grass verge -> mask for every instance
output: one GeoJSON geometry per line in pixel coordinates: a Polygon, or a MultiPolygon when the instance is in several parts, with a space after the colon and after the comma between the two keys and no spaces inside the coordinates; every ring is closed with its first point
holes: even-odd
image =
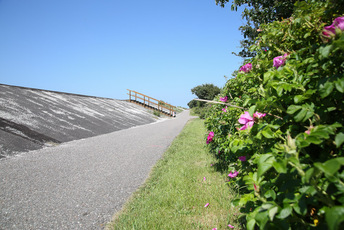
{"type": "Polygon", "coordinates": [[[230,205],[231,200],[236,195],[225,182],[226,176],[218,172],[211,166],[216,160],[208,152],[204,145],[204,136],[206,132],[202,119],[194,119],[188,123],[180,134],[173,142],[164,155],[153,168],[149,177],[146,181],[144,185],[135,192],[119,213],[117,213],[112,222],[108,224],[107,229],[118,229],[122,230],[129,229],[215,229],[229,229],[228,224],[235,226],[235,229],[240,229],[237,219],[239,212],[230,205]],[[207,207],[204,206],[209,203],[207,207]]]}

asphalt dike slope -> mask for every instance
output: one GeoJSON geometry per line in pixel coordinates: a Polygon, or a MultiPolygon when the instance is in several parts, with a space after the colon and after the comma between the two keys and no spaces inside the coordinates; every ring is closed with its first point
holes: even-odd
{"type": "Polygon", "coordinates": [[[15,155],[19,153],[42,148],[48,146],[54,146],[64,142],[95,136],[154,122],[157,120],[148,110],[140,106],[130,103],[126,101],[59,92],[28,88],[0,84],[0,158],[15,155]]]}

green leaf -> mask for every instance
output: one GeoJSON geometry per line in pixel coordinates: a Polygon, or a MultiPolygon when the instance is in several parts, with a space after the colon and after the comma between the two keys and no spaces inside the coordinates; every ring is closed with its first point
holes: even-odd
{"type": "Polygon", "coordinates": [[[310,36],[311,36],[311,33],[309,32],[304,35],[304,39],[305,39],[310,36]]]}
{"type": "Polygon", "coordinates": [[[333,91],[334,87],[334,86],[333,82],[331,82],[327,81],[324,85],[320,85],[319,90],[319,91],[321,98],[324,98],[328,96],[333,91]]]}
{"type": "Polygon", "coordinates": [[[269,217],[272,222],[274,218],[274,217],[278,211],[278,207],[276,206],[274,207],[272,207],[268,212],[269,217]]]}
{"type": "Polygon", "coordinates": [[[337,148],[338,148],[343,144],[344,140],[344,133],[340,132],[342,133],[338,133],[335,138],[335,143],[337,148]]]}
{"type": "Polygon", "coordinates": [[[247,224],[247,229],[250,230],[254,230],[255,224],[256,224],[256,220],[254,219],[252,219],[248,221],[247,224]]]}
{"type": "Polygon", "coordinates": [[[306,215],[307,213],[307,205],[304,199],[300,199],[298,203],[294,203],[293,206],[294,211],[298,214],[301,215],[306,215]]]}
{"type": "Polygon", "coordinates": [[[297,135],[296,139],[296,143],[299,148],[304,148],[310,145],[312,143],[308,141],[306,141],[306,140],[308,136],[308,134],[303,133],[299,133],[301,134],[297,135]]]}
{"type": "Polygon", "coordinates": [[[285,161],[278,159],[274,162],[273,161],[273,166],[278,173],[286,173],[287,171],[287,163],[285,161]]]}
{"type": "Polygon", "coordinates": [[[338,157],[340,158],[335,158],[327,161],[323,163],[320,163],[318,162],[313,165],[325,173],[325,175],[329,176],[333,176],[341,167],[341,165],[344,165],[344,157],[338,157]]]}
{"type": "Polygon", "coordinates": [[[319,52],[322,57],[327,58],[329,55],[332,48],[332,45],[327,45],[329,46],[321,47],[319,48],[319,52]]]}
{"type": "Polygon", "coordinates": [[[243,206],[247,204],[246,203],[250,201],[254,201],[255,200],[254,195],[255,194],[249,193],[242,195],[239,202],[238,203],[239,206],[243,206]]]}
{"type": "Polygon", "coordinates": [[[292,207],[288,204],[285,205],[285,206],[276,217],[280,219],[284,219],[288,217],[292,212],[292,207]]]}
{"type": "Polygon", "coordinates": [[[264,210],[268,210],[269,209],[273,206],[275,205],[272,203],[263,203],[261,206],[261,207],[260,211],[264,210]]]}
{"type": "Polygon", "coordinates": [[[266,224],[269,219],[268,220],[268,215],[267,211],[263,212],[258,212],[255,217],[255,219],[258,223],[260,229],[264,229],[264,228],[266,224]]]}
{"type": "Polygon", "coordinates": [[[268,127],[265,127],[262,131],[262,135],[265,137],[269,139],[274,137],[273,134],[274,134],[272,130],[268,127]]]}
{"type": "Polygon", "coordinates": [[[339,40],[334,41],[332,45],[334,46],[334,50],[336,48],[342,49],[340,50],[344,50],[344,37],[343,32],[339,40]]]}
{"type": "Polygon", "coordinates": [[[297,104],[300,103],[305,100],[309,99],[317,90],[307,90],[304,94],[300,95],[296,95],[294,98],[294,102],[297,104]]]}
{"type": "Polygon", "coordinates": [[[321,125],[317,126],[313,129],[309,135],[304,133],[300,134],[297,136],[298,146],[303,147],[305,147],[311,144],[311,143],[316,144],[320,144],[325,140],[330,138],[330,135],[333,135],[335,132],[336,128],[338,128],[338,123],[334,123],[336,124],[328,125],[321,125]]]}
{"type": "Polygon", "coordinates": [[[293,114],[302,108],[300,105],[292,105],[288,107],[287,112],[289,114],[293,114]]]}
{"type": "Polygon", "coordinates": [[[258,163],[258,177],[260,177],[267,171],[271,168],[275,159],[271,154],[264,154],[260,156],[258,163]]]}
{"type": "Polygon", "coordinates": [[[341,78],[335,81],[335,86],[338,91],[342,93],[344,93],[344,78],[341,78]]]}
{"type": "Polygon", "coordinates": [[[302,106],[298,105],[292,105],[288,107],[287,112],[289,114],[294,114],[298,111],[299,111],[294,117],[295,121],[298,122],[302,121],[303,122],[305,121],[314,115],[314,105],[313,103],[311,104],[303,104],[302,106]]]}
{"type": "Polygon", "coordinates": [[[250,116],[253,117],[254,112],[255,114],[256,109],[256,105],[250,107],[248,113],[249,111],[250,116]]]}
{"type": "Polygon", "coordinates": [[[295,121],[297,121],[298,122],[303,120],[305,116],[306,118],[307,114],[307,110],[301,109],[301,111],[295,116],[294,117],[295,121]]]}
{"type": "Polygon", "coordinates": [[[306,172],[304,177],[302,177],[302,179],[303,183],[307,183],[308,184],[310,180],[310,179],[313,175],[314,171],[314,168],[309,168],[306,172]]]}
{"type": "Polygon", "coordinates": [[[336,107],[327,107],[327,112],[331,112],[337,109],[336,107]]]}
{"type": "Polygon", "coordinates": [[[334,132],[335,128],[330,126],[322,125],[318,125],[320,126],[316,126],[312,131],[310,135],[313,136],[319,137],[320,138],[327,139],[331,136],[330,135],[334,134],[334,132]]]}
{"type": "Polygon", "coordinates": [[[243,104],[244,107],[247,106],[247,105],[251,99],[248,98],[248,100],[247,98],[243,104]]]}
{"type": "Polygon", "coordinates": [[[327,224],[329,228],[329,230],[335,230],[339,229],[341,222],[343,222],[344,220],[344,206],[333,206],[335,207],[328,208],[325,213],[326,216],[325,216],[327,224]]]}
{"type": "Polygon", "coordinates": [[[318,137],[314,136],[310,136],[310,135],[306,137],[306,141],[310,142],[308,143],[318,144],[322,143],[322,140],[318,137]]]}
{"type": "Polygon", "coordinates": [[[265,72],[264,75],[264,83],[263,81],[264,84],[272,79],[274,75],[273,76],[273,72],[265,72]]]}
{"type": "Polygon", "coordinates": [[[240,199],[235,199],[233,200],[232,200],[231,204],[236,207],[237,206],[239,205],[240,199]]]}
{"type": "Polygon", "coordinates": [[[277,90],[276,91],[278,96],[281,97],[283,93],[283,87],[282,86],[273,87],[277,90]]]}
{"type": "Polygon", "coordinates": [[[305,186],[299,189],[301,193],[307,194],[312,196],[316,194],[317,192],[317,190],[313,187],[315,186],[305,186]]]}
{"type": "Polygon", "coordinates": [[[294,98],[294,102],[297,104],[301,102],[306,99],[308,99],[302,95],[296,95],[294,98]]]}
{"type": "Polygon", "coordinates": [[[272,198],[274,201],[276,198],[276,194],[274,190],[267,190],[269,191],[265,192],[264,197],[267,198],[272,198]]]}

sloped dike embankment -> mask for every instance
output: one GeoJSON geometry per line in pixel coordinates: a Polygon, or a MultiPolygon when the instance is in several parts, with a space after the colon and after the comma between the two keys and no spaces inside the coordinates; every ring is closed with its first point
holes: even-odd
{"type": "Polygon", "coordinates": [[[150,123],[156,121],[153,115],[143,107],[124,101],[112,99],[57,92],[51,91],[12,86],[0,84],[0,158],[14,155],[18,153],[38,149],[47,146],[53,146],[61,143],[112,132],[119,130],[150,123]]]}

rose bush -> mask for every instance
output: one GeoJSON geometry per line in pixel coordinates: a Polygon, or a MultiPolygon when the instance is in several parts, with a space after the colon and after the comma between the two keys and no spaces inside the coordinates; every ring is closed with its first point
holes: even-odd
{"type": "Polygon", "coordinates": [[[310,229],[344,229],[344,148],[344,51],[343,12],[337,12],[336,1],[308,1],[296,3],[294,15],[290,18],[264,25],[255,45],[250,48],[258,54],[248,61],[251,65],[250,70],[241,67],[235,78],[229,79],[221,93],[221,97],[228,97],[227,105],[214,104],[206,120],[207,129],[212,133],[210,142],[208,137],[208,146],[218,159],[221,169],[229,171],[230,183],[235,183],[241,196],[232,203],[240,206],[248,229],[310,229]],[[332,35],[324,38],[324,31],[332,35]],[[334,32],[328,26],[333,24],[334,32]],[[225,113],[221,110],[227,106],[225,113]]]}

